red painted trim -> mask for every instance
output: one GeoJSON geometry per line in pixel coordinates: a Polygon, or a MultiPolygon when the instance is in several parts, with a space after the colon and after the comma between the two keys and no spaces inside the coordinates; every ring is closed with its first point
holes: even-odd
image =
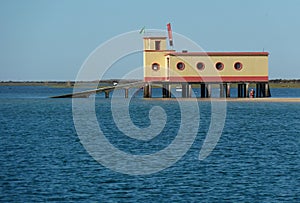
{"type": "MultiPolygon", "coordinates": [[[[199,77],[201,76],[195,77],[191,76],[179,77],[173,77],[171,76],[168,81],[171,82],[268,82],[268,76],[219,76],[221,77],[213,76],[209,76],[199,77]]],[[[144,81],[149,82],[154,81],[158,82],[167,81],[166,79],[168,79],[165,77],[144,77],[144,81]]]]}
{"type": "Polygon", "coordinates": [[[269,54],[269,52],[185,52],[170,52],[172,53],[168,53],[165,55],[176,56],[268,56],[269,54]]]}

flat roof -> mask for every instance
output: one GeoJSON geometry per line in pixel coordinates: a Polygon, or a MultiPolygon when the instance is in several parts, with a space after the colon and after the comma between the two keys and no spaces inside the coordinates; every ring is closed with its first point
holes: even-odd
{"type": "Polygon", "coordinates": [[[167,53],[166,56],[201,56],[268,56],[269,54],[269,52],[169,52],[171,53],[167,53]]]}
{"type": "Polygon", "coordinates": [[[147,39],[165,39],[168,37],[164,37],[152,36],[147,36],[142,38],[147,39]]]}

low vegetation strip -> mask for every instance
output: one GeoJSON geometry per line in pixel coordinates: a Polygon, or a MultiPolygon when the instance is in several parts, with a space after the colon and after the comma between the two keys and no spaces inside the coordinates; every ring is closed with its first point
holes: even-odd
{"type": "MultiPolygon", "coordinates": [[[[74,86],[75,82],[76,81],[0,81],[0,86],[46,86],[53,87],[70,88],[74,86]]],[[[300,88],[300,79],[273,79],[269,81],[270,87],[271,88],[300,88]]],[[[84,87],[88,87],[92,85],[95,86],[95,84],[99,86],[108,86],[120,81],[119,79],[110,79],[112,80],[91,81],[83,81],[78,83],[84,87]]],[[[122,80],[122,84],[127,83],[138,82],[142,80],[132,79],[134,80],[125,80],[127,81],[122,80]]],[[[233,86],[231,87],[234,87],[234,83],[233,86]]]]}

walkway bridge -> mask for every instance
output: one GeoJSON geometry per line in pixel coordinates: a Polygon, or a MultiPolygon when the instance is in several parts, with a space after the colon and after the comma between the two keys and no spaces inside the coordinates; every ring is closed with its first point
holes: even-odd
{"type": "Polygon", "coordinates": [[[73,93],[55,96],[50,97],[53,98],[86,98],[93,94],[102,93],[100,92],[105,92],[105,97],[108,98],[109,96],[109,92],[115,90],[120,89],[124,89],[125,91],[125,98],[128,98],[128,89],[131,88],[141,88],[145,86],[145,82],[142,81],[136,82],[120,84],[113,86],[102,87],[95,89],[77,92],[73,92],[73,93]]]}

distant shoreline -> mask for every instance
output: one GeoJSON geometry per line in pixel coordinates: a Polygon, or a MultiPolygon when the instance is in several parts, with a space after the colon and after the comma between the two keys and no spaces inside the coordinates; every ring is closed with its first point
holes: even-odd
{"type": "MultiPolygon", "coordinates": [[[[0,81],[0,86],[45,86],[63,88],[72,88],[76,82],[72,81],[0,81]]],[[[300,79],[274,79],[269,81],[270,87],[271,88],[300,88],[300,79]]],[[[88,86],[94,84],[102,84],[111,85],[115,82],[119,82],[119,79],[109,79],[111,80],[91,81],[86,81],[78,82],[83,86],[87,85],[88,86]]],[[[122,80],[122,83],[127,83],[141,81],[137,79],[133,79],[131,80],[122,80]]]]}
{"type": "MultiPolygon", "coordinates": [[[[71,88],[74,86],[75,82],[76,81],[0,81],[0,86],[46,86],[50,87],[67,88],[71,88]]],[[[111,80],[91,81],[86,81],[76,82],[79,84],[83,86],[89,86],[99,84],[113,85],[114,82],[118,82],[120,80],[116,79],[111,79],[111,80]]],[[[122,80],[122,81],[127,83],[141,81],[139,80],[122,80]]]]}

